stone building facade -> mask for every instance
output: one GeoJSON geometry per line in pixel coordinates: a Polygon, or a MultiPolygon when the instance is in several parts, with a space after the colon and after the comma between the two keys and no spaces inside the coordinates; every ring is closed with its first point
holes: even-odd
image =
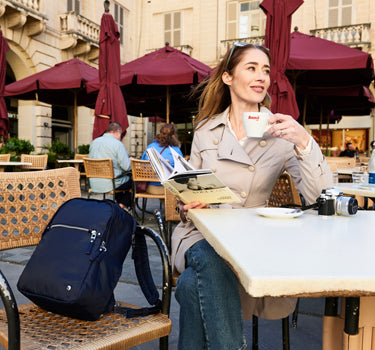
{"type": "MultiPolygon", "coordinates": [[[[163,46],[168,42],[173,46],[212,67],[216,65],[233,42],[239,40],[263,41],[266,19],[259,7],[261,0],[187,0],[183,1],[167,0],[111,0],[110,12],[115,18],[122,33],[121,62],[125,63],[163,46]]],[[[52,66],[57,63],[76,57],[96,67],[98,66],[98,43],[100,19],[104,9],[102,0],[0,0],[0,25],[11,49],[7,54],[8,67],[7,82],[18,80],[52,66]]],[[[318,36],[369,52],[375,59],[375,0],[305,0],[303,4],[292,16],[292,28],[297,26],[300,32],[318,36]]],[[[72,108],[61,109],[33,101],[20,101],[12,99],[8,102],[10,116],[16,117],[14,133],[19,137],[31,140],[38,151],[55,136],[72,146],[72,108]]],[[[131,126],[125,141],[130,153],[137,156],[150,140],[151,131],[146,121],[138,117],[130,117],[131,126]]],[[[78,114],[78,145],[90,143],[93,123],[93,110],[80,106],[78,114]]],[[[371,117],[370,139],[374,139],[374,116],[371,117]]],[[[191,129],[190,119],[182,128],[191,129]]]]}

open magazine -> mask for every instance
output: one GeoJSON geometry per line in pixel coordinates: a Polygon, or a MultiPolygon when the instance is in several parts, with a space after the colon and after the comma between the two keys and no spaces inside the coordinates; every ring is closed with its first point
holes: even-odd
{"type": "Polygon", "coordinates": [[[155,148],[148,148],[146,151],[151,164],[162,185],[173,193],[178,198],[185,203],[196,201],[207,204],[234,203],[240,201],[236,195],[209,169],[197,170],[192,167],[184,158],[171,148],[170,148],[174,161],[174,167],[171,166],[155,148]]]}

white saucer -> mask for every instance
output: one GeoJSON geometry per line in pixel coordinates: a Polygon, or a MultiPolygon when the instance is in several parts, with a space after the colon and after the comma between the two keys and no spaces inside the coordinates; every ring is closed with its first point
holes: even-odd
{"type": "Polygon", "coordinates": [[[300,216],[303,215],[303,211],[301,210],[296,211],[295,209],[287,208],[272,208],[266,207],[268,208],[257,208],[256,210],[257,214],[258,214],[262,216],[271,218],[288,219],[295,218],[300,216]]]}

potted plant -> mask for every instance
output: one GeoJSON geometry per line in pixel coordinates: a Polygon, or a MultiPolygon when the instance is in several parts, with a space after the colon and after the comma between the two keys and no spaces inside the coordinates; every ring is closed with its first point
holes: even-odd
{"type": "Polygon", "coordinates": [[[35,150],[34,146],[31,144],[29,140],[25,140],[17,138],[18,137],[15,137],[8,139],[4,146],[0,148],[0,153],[3,154],[11,154],[11,161],[19,161],[20,159],[20,155],[23,154],[29,154],[35,150]]]}
{"type": "Polygon", "coordinates": [[[89,152],[90,144],[81,144],[83,145],[79,145],[78,148],[78,153],[81,154],[89,154],[89,152]]]}
{"type": "Polygon", "coordinates": [[[54,140],[50,145],[43,146],[48,150],[48,168],[55,168],[57,159],[69,159],[73,157],[73,153],[67,145],[58,140],[54,140]]]}

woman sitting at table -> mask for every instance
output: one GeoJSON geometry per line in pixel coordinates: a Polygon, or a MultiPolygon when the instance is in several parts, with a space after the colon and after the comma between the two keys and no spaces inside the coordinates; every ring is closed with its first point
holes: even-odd
{"type": "MultiPolygon", "coordinates": [[[[314,203],[323,189],[332,186],[331,173],[318,145],[303,127],[289,115],[273,114],[269,110],[271,102],[267,90],[270,85],[270,55],[266,48],[249,44],[236,43],[226,55],[204,86],[200,101],[192,147],[190,162],[196,168],[211,168],[217,175],[239,198],[241,203],[232,204],[231,208],[252,208],[265,206],[276,180],[285,170],[290,173],[297,188],[303,195],[308,205],[314,203]],[[262,138],[247,138],[242,121],[242,113],[252,111],[269,113],[271,126],[262,138]]],[[[179,349],[213,349],[218,350],[243,349],[245,345],[242,322],[242,317],[249,318],[254,314],[260,317],[270,319],[284,318],[295,309],[296,298],[253,298],[245,294],[235,275],[229,267],[216,253],[190,221],[186,220],[187,210],[194,208],[206,208],[204,202],[180,203],[181,222],[174,231],[172,237],[172,266],[180,275],[177,282],[176,298],[180,305],[179,349]]],[[[284,254],[293,254],[293,242],[290,243],[291,251],[284,254]]]]}
{"type": "MultiPolygon", "coordinates": [[[[180,149],[180,143],[178,139],[175,125],[167,123],[161,126],[160,131],[156,136],[155,140],[150,144],[148,145],[146,149],[153,147],[169,162],[172,167],[174,166],[174,162],[170,147],[174,149],[178,154],[183,155],[180,149]]],[[[164,189],[160,182],[150,182],[147,187],[147,192],[154,194],[164,194],[164,189]]],[[[149,160],[146,151],[145,151],[140,159],[145,160],[149,160]]]]}

